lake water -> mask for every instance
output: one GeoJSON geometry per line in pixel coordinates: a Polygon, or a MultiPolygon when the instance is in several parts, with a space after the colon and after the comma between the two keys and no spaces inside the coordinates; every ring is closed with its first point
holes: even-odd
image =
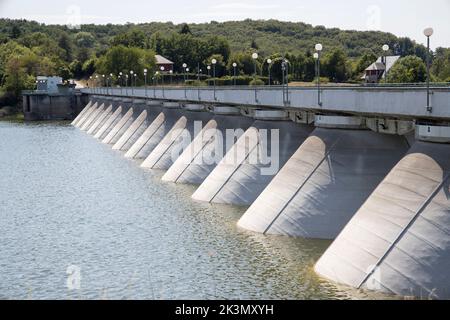
{"type": "Polygon", "coordinates": [[[362,292],[333,284],[316,276],[313,271],[313,265],[331,242],[258,235],[238,228],[236,223],[246,208],[196,203],[190,199],[195,187],[160,182],[163,172],[142,170],[137,161],[124,158],[122,154],[67,123],[23,123],[2,121],[0,125],[0,299],[326,299],[379,298],[375,294],[362,292]]]}

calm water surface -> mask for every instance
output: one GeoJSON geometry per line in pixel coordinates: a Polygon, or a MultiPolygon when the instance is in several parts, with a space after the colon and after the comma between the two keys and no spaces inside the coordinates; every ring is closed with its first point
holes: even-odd
{"type": "Polygon", "coordinates": [[[374,295],[342,287],[318,278],[312,270],[313,265],[331,242],[258,235],[237,228],[236,223],[246,208],[214,205],[193,202],[190,197],[195,187],[163,183],[159,180],[163,172],[142,170],[137,161],[125,159],[122,154],[66,123],[29,124],[0,121],[0,299],[282,299],[319,299],[378,298],[374,295]],[[81,269],[80,290],[68,290],[67,285],[67,268],[73,265],[81,269]]]}

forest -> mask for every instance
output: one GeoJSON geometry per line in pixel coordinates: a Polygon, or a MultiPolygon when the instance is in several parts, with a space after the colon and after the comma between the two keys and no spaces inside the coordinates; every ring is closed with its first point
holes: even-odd
{"type": "MultiPolygon", "coordinates": [[[[36,75],[57,75],[66,79],[89,80],[92,75],[112,74],[111,82],[115,85],[123,84],[118,77],[120,72],[127,74],[132,70],[141,76],[137,78],[137,85],[143,85],[143,70],[147,68],[153,77],[155,71],[155,54],[159,54],[173,61],[175,70],[172,76],[176,80],[183,80],[183,63],[187,64],[190,70],[189,84],[196,85],[197,74],[202,70],[200,79],[208,81],[212,76],[211,72],[207,73],[207,68],[213,58],[217,60],[215,74],[218,84],[231,84],[233,80],[238,84],[267,84],[269,69],[266,59],[271,58],[270,72],[273,84],[281,80],[281,63],[285,58],[289,64],[289,81],[302,82],[314,82],[315,74],[314,44],[323,43],[321,62],[321,76],[324,82],[347,83],[358,83],[365,68],[383,54],[382,47],[386,43],[391,48],[387,54],[402,56],[389,73],[388,81],[394,83],[413,83],[426,81],[426,66],[427,48],[408,38],[402,38],[385,32],[343,30],[306,24],[271,20],[251,20],[194,24],[179,24],[154,22],[141,24],[107,25],[82,25],[80,29],[74,29],[61,25],[47,25],[32,21],[0,19],[0,106],[17,104],[21,90],[34,88],[36,75]],[[251,57],[255,51],[259,56],[256,62],[251,57]]],[[[450,48],[437,48],[431,55],[431,80],[435,82],[450,82],[450,48]]],[[[99,85],[91,80],[91,85],[99,85]]]]}

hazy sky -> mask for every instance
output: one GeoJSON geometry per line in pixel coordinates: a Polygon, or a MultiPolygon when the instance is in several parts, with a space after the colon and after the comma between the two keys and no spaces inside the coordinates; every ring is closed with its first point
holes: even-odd
{"type": "Polygon", "coordinates": [[[432,47],[441,46],[450,47],[450,0],[323,0],[286,0],[282,1],[268,0],[175,0],[168,1],[138,0],[75,0],[71,1],[37,0],[0,0],[0,17],[11,18],[25,18],[47,23],[67,24],[92,23],[100,24],[113,23],[163,21],[184,22],[199,22],[252,19],[277,19],[285,21],[300,21],[312,24],[345,29],[368,30],[378,30],[390,32],[400,36],[407,36],[421,43],[425,42],[422,32],[425,27],[432,26],[436,30],[432,40],[432,47]]]}

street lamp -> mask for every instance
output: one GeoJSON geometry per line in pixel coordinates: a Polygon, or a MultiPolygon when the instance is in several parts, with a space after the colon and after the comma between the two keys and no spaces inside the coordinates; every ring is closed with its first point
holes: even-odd
{"type": "Polygon", "coordinates": [[[105,76],[103,73],[102,78],[102,84],[103,90],[102,88],[103,95],[105,92],[105,76]]]}
{"type": "Polygon", "coordinates": [[[160,67],[161,73],[161,79],[162,89],[162,93],[163,97],[165,97],[164,88],[164,70],[165,70],[164,66],[162,66],[160,67]]]}
{"type": "Polygon", "coordinates": [[[144,81],[145,93],[146,98],[147,96],[147,77],[148,69],[145,68],[143,71],[144,73],[144,81]]]}
{"type": "Polygon", "coordinates": [[[318,105],[321,106],[322,106],[321,96],[320,85],[320,58],[323,48],[322,44],[317,44],[316,43],[315,48],[317,55],[316,57],[317,61],[317,81],[318,99],[318,105]]]}
{"type": "Polygon", "coordinates": [[[128,95],[128,80],[129,76],[127,73],[125,76],[125,83],[126,91],[126,95],[128,95]]]}
{"type": "Polygon", "coordinates": [[[216,66],[217,61],[216,59],[212,59],[211,62],[213,66],[213,82],[214,96],[214,100],[216,100],[216,74],[215,76],[216,66]]]}
{"type": "Polygon", "coordinates": [[[424,30],[424,34],[427,38],[427,111],[431,113],[432,112],[432,108],[430,105],[430,38],[433,34],[434,32],[433,28],[427,28],[424,30]]]}
{"type": "Polygon", "coordinates": [[[232,65],[234,70],[233,76],[234,74],[233,81],[234,86],[236,86],[236,70],[237,64],[235,61],[232,65]]]}
{"type": "Polygon", "coordinates": [[[132,92],[132,96],[134,93],[133,79],[134,71],[131,70],[130,73],[131,77],[130,82],[132,92]]]}
{"type": "Polygon", "coordinates": [[[172,85],[173,77],[173,70],[169,70],[170,76],[170,85],[172,85]]]}
{"type": "Polygon", "coordinates": [[[252,58],[254,61],[254,80],[256,80],[256,72],[257,74],[256,67],[256,61],[258,58],[258,52],[257,54],[256,52],[252,54],[252,58]]]}
{"type": "Polygon", "coordinates": [[[210,77],[210,73],[211,67],[210,65],[207,66],[208,74],[208,79],[210,77]]]}
{"type": "Polygon", "coordinates": [[[388,73],[387,66],[387,54],[386,56],[388,49],[389,51],[389,45],[385,44],[386,45],[383,45],[382,49],[384,53],[383,52],[384,59],[383,61],[385,69],[384,75],[384,79],[385,81],[383,82],[387,83],[387,71],[388,73]]]}
{"type": "Polygon", "coordinates": [[[272,61],[269,57],[269,59],[267,59],[268,69],[268,83],[270,87],[271,85],[271,67],[272,61]]]}
{"type": "Polygon", "coordinates": [[[187,64],[185,63],[183,63],[182,66],[184,70],[184,85],[186,85],[186,72],[187,64]]]}

